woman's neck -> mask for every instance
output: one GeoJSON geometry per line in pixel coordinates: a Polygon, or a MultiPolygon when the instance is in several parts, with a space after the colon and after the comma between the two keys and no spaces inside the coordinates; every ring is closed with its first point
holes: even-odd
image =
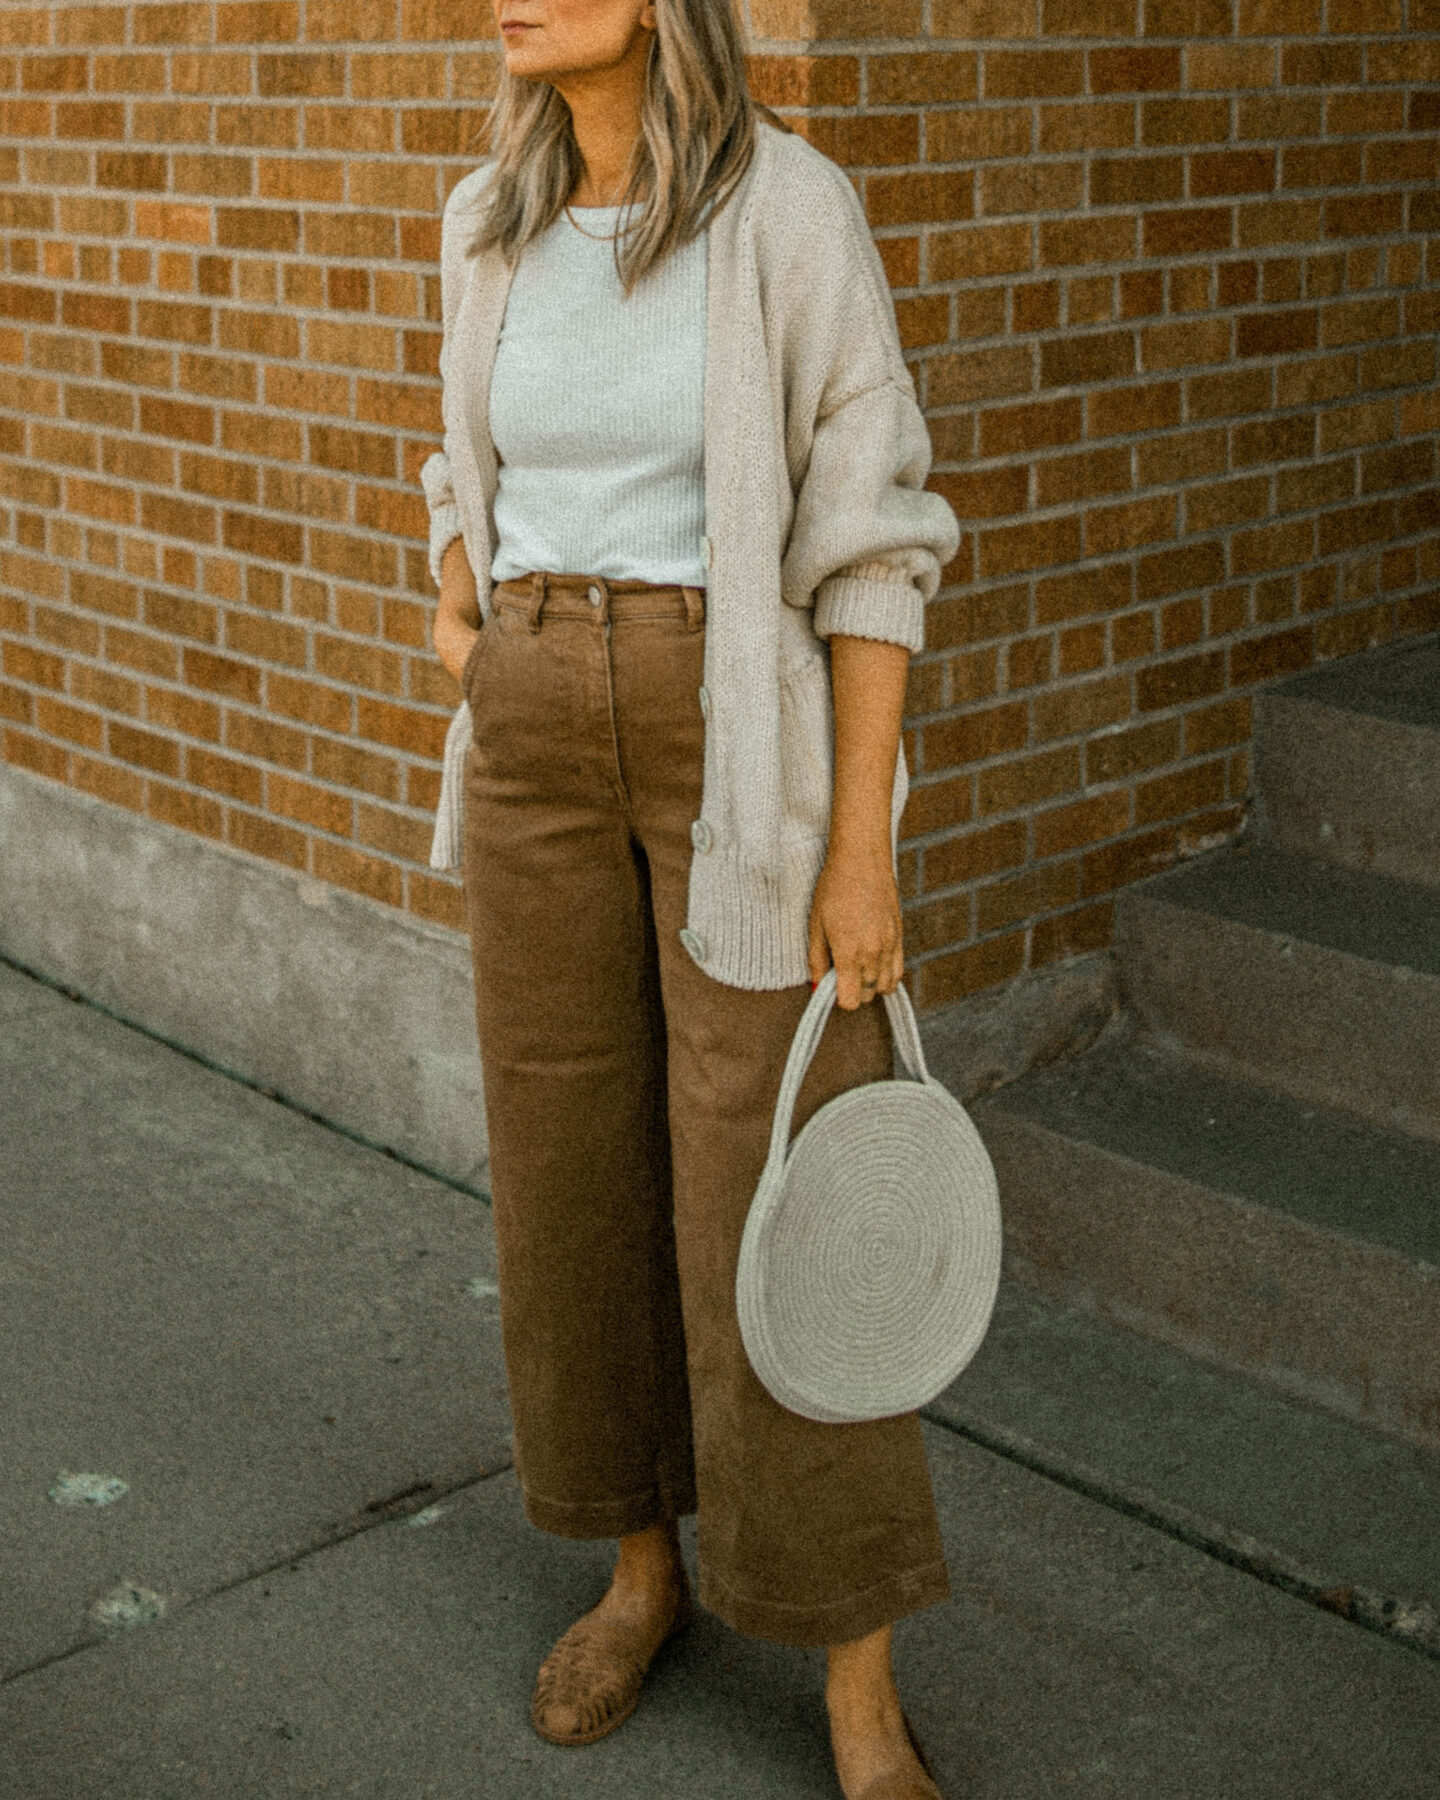
{"type": "Polygon", "coordinates": [[[642,104],[653,32],[638,31],[625,58],[606,69],[585,71],[555,78],[553,83],[569,106],[573,130],[584,168],[568,200],[577,207],[618,205],[630,160],[640,133],[642,104]]]}

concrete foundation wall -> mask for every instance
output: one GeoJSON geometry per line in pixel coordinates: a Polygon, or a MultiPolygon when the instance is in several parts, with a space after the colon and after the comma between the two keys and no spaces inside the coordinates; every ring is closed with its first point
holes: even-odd
{"type": "MultiPolygon", "coordinates": [[[[488,1192],[488,1159],[469,947],[463,935],[12,766],[0,765],[0,957],[73,989],[111,1012],[356,1134],[468,1187],[488,1192]]],[[[1103,953],[1073,960],[927,1016],[920,1027],[929,1070],[964,1100],[1014,1079],[1030,1067],[1084,1049],[1115,1015],[1115,988],[1110,956],[1103,953]]]]}
{"type": "Polygon", "coordinates": [[[0,766],[0,955],[65,985],[117,1014],[359,1135],[470,1187],[488,1190],[488,1158],[468,944],[463,936],[262,859],[133,813],[14,767],[0,766]]]}

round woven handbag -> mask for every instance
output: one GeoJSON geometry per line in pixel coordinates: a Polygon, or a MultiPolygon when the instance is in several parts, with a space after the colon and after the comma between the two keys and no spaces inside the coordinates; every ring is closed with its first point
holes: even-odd
{"type": "Polygon", "coordinates": [[[960,1103],[927,1070],[913,1008],[903,982],[883,998],[901,1058],[915,1080],[891,1079],[857,1085],[820,1106],[790,1145],[794,1105],[835,1000],[837,980],[833,965],[818,984],[795,1033],[781,1082],[767,1159],[746,1219],[736,1277],[737,1313],[744,1347],[758,1378],[780,1404],[806,1418],[831,1423],[867,1420],[914,1410],[939,1394],[970,1362],[986,1334],[997,1298],[1002,1256],[1001,1212],[994,1167],[975,1126],[960,1103]]]}

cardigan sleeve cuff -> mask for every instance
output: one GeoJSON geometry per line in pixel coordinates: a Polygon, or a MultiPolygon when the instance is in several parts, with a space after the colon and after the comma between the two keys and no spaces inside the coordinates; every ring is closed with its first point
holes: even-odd
{"type": "Polygon", "coordinates": [[[458,506],[455,500],[448,457],[442,452],[434,452],[419,472],[430,515],[429,567],[437,588],[440,584],[442,558],[452,541],[462,535],[458,506]]]}
{"type": "Polygon", "coordinates": [[[429,560],[430,571],[438,589],[441,582],[441,567],[444,555],[450,544],[462,534],[457,504],[452,501],[431,513],[429,560]]]}
{"type": "Polygon", "coordinates": [[[858,636],[900,643],[915,653],[924,649],[924,599],[912,579],[897,579],[892,565],[876,562],[859,564],[826,578],[818,587],[814,610],[814,631],[824,640],[836,634],[858,636]]]}

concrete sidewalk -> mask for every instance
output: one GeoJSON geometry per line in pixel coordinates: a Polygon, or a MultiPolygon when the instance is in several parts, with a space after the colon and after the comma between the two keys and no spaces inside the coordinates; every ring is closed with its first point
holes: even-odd
{"type": "MultiPolygon", "coordinates": [[[[0,1795],[6,1800],[167,1800],[170,1795],[554,1797],[836,1797],[823,1704],[824,1655],[742,1639],[708,1613],[658,1659],[635,1718],[600,1744],[567,1752],[539,1741],[526,1716],[535,1667],[556,1636],[604,1590],[613,1547],[546,1537],[524,1522],[512,1473],[488,1211],[482,1201],[365,1147],[0,964],[0,1551],[8,1576],[0,1623],[0,1795]]],[[[1440,1760],[1440,1662],[1306,1603],[1164,1529],[1165,1507],[1109,1503],[1094,1468],[1140,1440],[1118,1417],[1085,1439],[1072,1404],[1026,1402],[1036,1382],[1062,1376],[1034,1345],[1070,1343],[1067,1365],[1112,1369],[1076,1323],[1039,1317],[1031,1300],[1007,1293],[993,1338],[925,1425],[955,1597],[896,1626],[897,1678],[948,1800],[1115,1796],[1128,1800],[1366,1800],[1377,1792],[1433,1792],[1440,1760]],[[1054,1479],[1025,1456],[983,1447],[969,1421],[983,1401],[1003,1450],[1005,1405],[1053,1433],[1054,1479]],[[1063,1479],[1066,1456],[1088,1458],[1087,1493],[1063,1479]]],[[[1326,1566],[1353,1553],[1345,1532],[1320,1532],[1324,1506],[1271,1508],[1252,1468],[1239,1523],[1297,1533],[1286,1554],[1326,1566]]],[[[1183,1455],[1171,1457],[1176,1516],[1223,1513],[1234,1497],[1213,1466],[1225,1399],[1214,1376],[1202,1508],[1183,1455]]],[[[1413,1560],[1401,1517],[1366,1533],[1367,1579],[1396,1590],[1413,1560]]],[[[1326,1452],[1343,1512],[1346,1468],[1376,1473],[1393,1447],[1363,1434],[1326,1452]]],[[[1407,1514],[1439,1492],[1427,1460],[1404,1467],[1407,1514]]],[[[1187,1380],[1168,1369],[1163,1384],[1135,1372],[1119,1404],[1187,1380]]],[[[1117,1496],[1156,1476],[1158,1456],[1117,1474],[1117,1496]]],[[[1290,1409],[1291,1443],[1303,1443],[1306,1414],[1290,1409]]],[[[694,1519],[682,1534],[694,1572],[694,1519]]]]}

